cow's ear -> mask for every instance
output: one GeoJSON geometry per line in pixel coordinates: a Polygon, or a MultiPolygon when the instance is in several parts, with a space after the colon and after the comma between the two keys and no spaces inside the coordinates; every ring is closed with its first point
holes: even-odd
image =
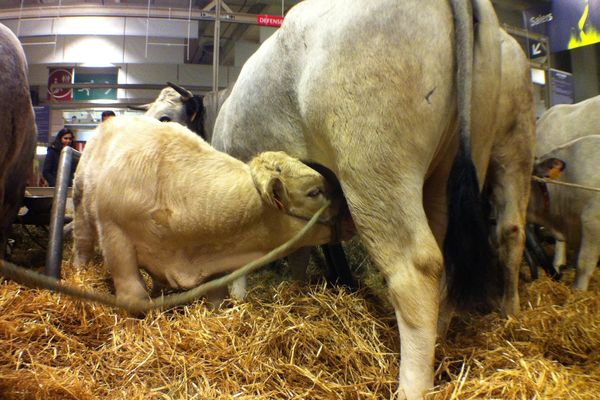
{"type": "Polygon", "coordinates": [[[536,164],[534,171],[534,175],[539,177],[555,179],[558,179],[565,168],[566,164],[564,161],[557,158],[548,158],[536,164]]]}

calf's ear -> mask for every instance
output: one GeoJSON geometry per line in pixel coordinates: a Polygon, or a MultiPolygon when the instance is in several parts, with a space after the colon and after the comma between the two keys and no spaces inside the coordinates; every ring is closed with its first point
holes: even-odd
{"type": "Polygon", "coordinates": [[[251,173],[254,184],[263,200],[264,201],[271,206],[280,210],[287,211],[289,204],[289,198],[287,190],[280,177],[281,174],[280,169],[262,161],[260,159],[256,159],[250,164],[251,168],[251,173]]]}
{"type": "Polygon", "coordinates": [[[565,168],[566,164],[564,161],[557,158],[548,158],[536,164],[534,168],[534,175],[539,177],[555,179],[558,179],[565,168]]]}
{"type": "Polygon", "coordinates": [[[289,199],[287,191],[283,183],[279,177],[275,176],[271,176],[271,178],[265,181],[260,185],[255,180],[255,184],[263,200],[271,206],[282,211],[287,211],[289,207],[289,199]]]}

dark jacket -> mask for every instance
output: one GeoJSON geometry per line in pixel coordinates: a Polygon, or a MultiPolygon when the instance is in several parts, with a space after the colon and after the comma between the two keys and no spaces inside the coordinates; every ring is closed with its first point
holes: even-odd
{"type": "MultiPolygon", "coordinates": [[[[48,183],[49,186],[55,186],[57,178],[57,172],[59,164],[60,153],[63,147],[61,143],[60,139],[63,135],[67,133],[71,133],[70,131],[63,133],[64,129],[60,131],[52,145],[48,147],[46,157],[44,161],[42,172],[44,178],[48,183]]],[[[71,167],[71,175],[68,186],[72,186],[72,183],[75,170],[77,166],[77,161],[73,160],[71,167]]]]}

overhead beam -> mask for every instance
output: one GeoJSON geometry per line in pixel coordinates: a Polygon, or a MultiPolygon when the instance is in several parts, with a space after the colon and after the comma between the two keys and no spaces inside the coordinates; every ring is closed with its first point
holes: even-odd
{"type": "MultiPolygon", "coordinates": [[[[97,16],[110,17],[160,18],[169,19],[194,20],[215,21],[215,11],[177,9],[158,7],[153,7],[149,8],[145,7],[133,6],[122,7],[118,6],[109,6],[99,7],[96,5],[74,5],[67,7],[49,6],[39,7],[15,8],[0,10],[0,20],[17,19],[31,19],[52,18],[97,16]]],[[[241,13],[223,13],[222,11],[220,20],[224,22],[248,24],[257,24],[257,19],[256,15],[241,13]]]]}

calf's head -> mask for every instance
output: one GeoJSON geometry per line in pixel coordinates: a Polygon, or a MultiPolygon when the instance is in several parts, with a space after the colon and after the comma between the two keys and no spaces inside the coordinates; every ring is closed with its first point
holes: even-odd
{"type": "MultiPolygon", "coordinates": [[[[530,222],[537,223],[541,223],[543,217],[550,209],[550,197],[546,183],[535,180],[531,182],[531,188],[530,199],[527,212],[527,217],[530,222]]],[[[533,172],[533,177],[558,179],[567,165],[564,161],[554,157],[550,157],[535,161],[533,172]]]]}
{"type": "Polygon", "coordinates": [[[263,200],[268,204],[288,214],[309,220],[329,199],[333,204],[322,214],[321,221],[328,221],[337,215],[339,211],[341,194],[335,192],[325,177],[299,160],[290,156],[283,152],[264,152],[252,159],[249,164],[253,181],[263,200]]]}

